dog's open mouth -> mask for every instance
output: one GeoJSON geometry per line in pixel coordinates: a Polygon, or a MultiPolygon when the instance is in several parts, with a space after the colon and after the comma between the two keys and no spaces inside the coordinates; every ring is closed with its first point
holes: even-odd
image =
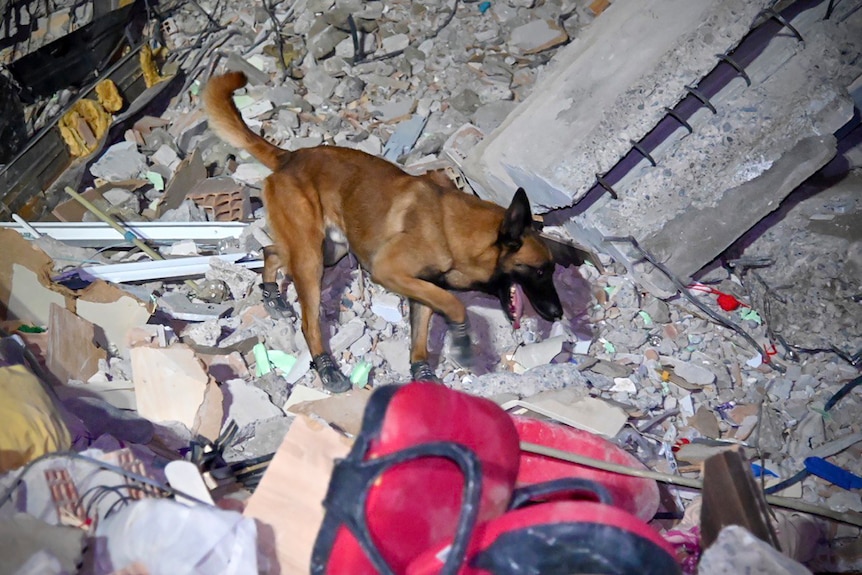
{"type": "Polygon", "coordinates": [[[509,297],[508,314],[513,323],[514,328],[517,329],[520,327],[520,318],[523,314],[523,298],[524,298],[522,290],[515,282],[510,286],[509,293],[509,297]]]}

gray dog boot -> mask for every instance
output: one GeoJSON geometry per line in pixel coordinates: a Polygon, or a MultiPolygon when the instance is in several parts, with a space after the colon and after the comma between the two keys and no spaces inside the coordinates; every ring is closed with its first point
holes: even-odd
{"type": "Polygon", "coordinates": [[[349,378],[340,371],[335,361],[329,353],[323,353],[316,356],[312,359],[311,365],[316,371],[320,377],[325,388],[332,393],[342,393],[351,389],[352,384],[349,378]]]}
{"type": "Polygon", "coordinates": [[[282,296],[279,288],[277,282],[264,282],[259,285],[261,290],[265,306],[270,316],[276,319],[291,319],[295,317],[293,310],[285,301],[282,296]]]}
{"type": "Polygon", "coordinates": [[[451,337],[451,343],[452,359],[460,366],[465,369],[471,368],[473,363],[472,344],[470,337],[469,323],[466,320],[462,323],[451,322],[449,326],[451,337]]]}
{"type": "Polygon", "coordinates": [[[438,383],[443,383],[436,375],[434,371],[430,366],[427,361],[418,361],[411,363],[410,367],[411,377],[413,381],[418,381],[438,383]]]}

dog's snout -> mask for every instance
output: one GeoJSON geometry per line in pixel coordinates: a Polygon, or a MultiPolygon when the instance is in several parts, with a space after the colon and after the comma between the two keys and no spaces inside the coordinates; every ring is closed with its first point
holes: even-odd
{"type": "Polygon", "coordinates": [[[561,319],[563,316],[563,310],[561,304],[558,302],[548,302],[543,310],[537,310],[543,315],[546,320],[551,321],[555,321],[561,319]]]}

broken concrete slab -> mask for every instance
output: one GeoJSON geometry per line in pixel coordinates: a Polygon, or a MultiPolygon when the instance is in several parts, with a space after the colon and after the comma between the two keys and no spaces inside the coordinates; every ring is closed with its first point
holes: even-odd
{"type": "Polygon", "coordinates": [[[672,106],[685,95],[685,85],[698,80],[716,64],[715,54],[729,51],[747,32],[758,11],[769,3],[764,0],[718,5],[705,0],[691,1],[681,0],[640,2],[625,0],[614,2],[597,20],[555,57],[542,88],[537,90],[508,117],[501,127],[472,150],[463,168],[480,196],[506,206],[519,185],[530,191],[531,204],[541,212],[571,205],[583,197],[595,182],[596,173],[604,173],[631,149],[630,139],[639,140],[664,116],[664,108],[672,106]],[[685,76],[668,63],[685,61],[685,76]],[[604,39],[616,38],[615,50],[608,50],[604,39]],[[652,14],[648,20],[643,18],[644,10],[652,14]]]}
{"type": "MultiPolygon", "coordinates": [[[[700,208],[690,207],[683,213],[664,223],[660,230],[643,239],[641,245],[685,282],[705,264],[717,257],[742,234],[771,212],[777,209],[783,199],[834,156],[837,148],[834,136],[813,136],[803,139],[759,176],[725,192],[712,206],[700,208]],[[699,225],[692,225],[695,220],[699,225]]],[[[667,293],[677,291],[674,285],[658,270],[645,271],[641,280],[667,293]]]]}
{"type": "Polygon", "coordinates": [[[186,295],[176,291],[164,293],[159,299],[158,304],[167,314],[174,318],[187,321],[195,321],[200,322],[222,317],[232,309],[231,305],[227,304],[201,303],[190,301],[186,295]]]}

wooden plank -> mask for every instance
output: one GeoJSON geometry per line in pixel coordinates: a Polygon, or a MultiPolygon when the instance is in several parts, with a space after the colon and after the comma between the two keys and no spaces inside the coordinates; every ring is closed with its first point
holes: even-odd
{"type": "Polygon", "coordinates": [[[770,521],[768,507],[764,496],[753,476],[751,468],[740,449],[732,449],[710,457],[703,464],[703,500],[701,514],[702,545],[704,550],[714,543],[723,527],[730,525],[742,526],[754,535],[780,550],[779,542],[770,521]]]}

